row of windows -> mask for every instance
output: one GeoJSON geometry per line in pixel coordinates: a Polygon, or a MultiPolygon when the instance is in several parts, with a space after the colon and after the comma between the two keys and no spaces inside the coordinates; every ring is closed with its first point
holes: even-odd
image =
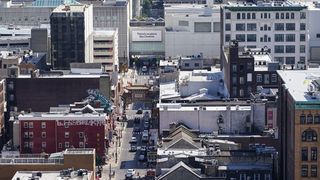
{"type": "Polygon", "coordinates": [[[289,31],[293,31],[297,28],[295,28],[295,23],[275,23],[274,25],[275,31],[282,31],[286,30],[289,31]]]}
{"type": "MultiPolygon", "coordinates": [[[[33,138],[34,137],[34,133],[32,132],[24,132],[24,138],[33,138]]],[[[84,138],[84,132],[79,132],[79,138],[84,138]]],[[[46,137],[46,132],[41,132],[41,136],[42,138],[46,138],[47,136],[46,137]]],[[[69,138],[70,133],[69,132],[65,132],[64,138],[65,136],[65,138],[69,138]]]]}
{"type": "MultiPolygon", "coordinates": [[[[279,64],[283,64],[285,62],[287,64],[295,64],[295,57],[275,57],[275,61],[281,63],[279,64]]],[[[304,60],[303,59],[305,60],[305,57],[300,57],[300,60],[304,60]]]]}
{"type": "Polygon", "coordinates": [[[212,22],[195,22],[194,25],[194,32],[212,32],[213,29],[213,32],[220,32],[221,27],[221,23],[219,22],[213,22],[213,26],[211,23],[212,22]]]}
{"type": "MultiPolygon", "coordinates": [[[[24,122],[24,128],[33,128],[34,127],[33,122],[24,122]]],[[[46,122],[41,122],[41,128],[46,128],[46,122]]]]}
{"type": "MultiPolygon", "coordinates": [[[[288,13],[276,13],[275,15],[275,19],[295,19],[295,15],[292,11],[292,13],[286,12],[288,13]]],[[[236,16],[237,19],[256,19],[256,13],[237,13],[236,16]]],[[[271,19],[271,13],[260,13],[260,18],[263,19],[271,19]]],[[[306,19],[306,13],[304,12],[300,12],[300,19],[306,19]]],[[[231,19],[231,14],[230,12],[226,12],[225,15],[226,19],[231,19]]]]}
{"type": "MultiPolygon", "coordinates": [[[[264,74],[264,80],[262,74],[257,74],[256,77],[256,81],[257,83],[261,83],[263,82],[265,84],[269,84],[270,82],[270,78],[269,74],[264,74]]],[[[271,77],[271,81],[272,83],[276,83],[277,81],[277,74],[272,74],[271,77]]]]}
{"type": "Polygon", "coordinates": [[[285,53],[283,52],[290,53],[295,53],[295,45],[285,45],[287,46],[281,45],[275,45],[274,48],[275,53],[285,53]]]}
{"type": "Polygon", "coordinates": [[[313,116],[312,114],[308,114],[307,117],[305,114],[301,114],[303,115],[300,115],[300,123],[303,124],[314,124],[312,123],[316,124],[320,124],[320,114],[317,114],[313,116]]]}
{"type": "MultiPolygon", "coordinates": [[[[275,38],[274,36],[275,42],[285,42],[283,41],[290,42],[294,42],[296,41],[295,34],[275,34],[275,38]]],[[[306,38],[305,34],[300,34],[300,42],[304,42],[306,39],[306,38]]]]}
{"type": "MultiPolygon", "coordinates": [[[[309,161],[308,147],[302,147],[301,152],[301,160],[304,161],[309,161]]],[[[310,150],[310,161],[317,161],[317,147],[311,147],[310,150]]]]}
{"type": "MultiPolygon", "coordinates": [[[[275,42],[296,42],[296,39],[295,34],[275,34],[274,39],[275,42]]],[[[257,42],[257,35],[255,34],[236,34],[235,36],[237,41],[244,42],[257,42]],[[247,35],[247,39],[246,37],[247,35]]],[[[263,37],[260,37],[260,42],[271,42],[271,37],[268,37],[268,35],[264,35],[263,37]]],[[[306,38],[305,34],[300,34],[300,42],[305,42],[306,38]]],[[[225,41],[228,42],[231,40],[231,36],[230,34],[226,34],[225,37],[225,41]]],[[[302,51],[304,51],[303,49],[302,51]]],[[[279,53],[281,53],[280,51],[279,53]]]]}
{"type": "Polygon", "coordinates": [[[309,129],[306,130],[302,132],[301,139],[303,142],[316,142],[317,140],[317,135],[316,131],[313,130],[309,128],[309,129]]]}
{"type": "MultiPolygon", "coordinates": [[[[31,148],[31,150],[34,146],[34,143],[32,142],[24,142],[24,147],[27,148],[31,148]]],[[[46,148],[47,146],[46,142],[41,142],[41,146],[42,148],[46,148]]],[[[64,145],[65,148],[69,148],[70,147],[70,143],[69,142],[65,142],[64,145]]],[[[84,147],[84,142],[79,142],[79,147],[82,148],[84,147]]],[[[62,145],[62,143],[60,143],[58,144],[59,148],[63,148],[62,145]]]]}
{"type": "MultiPolygon", "coordinates": [[[[309,177],[309,166],[307,165],[302,165],[301,168],[301,177],[309,177]]],[[[311,169],[310,176],[311,177],[317,177],[317,165],[311,165],[310,171],[311,169]]]]}
{"type": "MultiPolygon", "coordinates": [[[[246,23],[248,24],[242,23],[236,23],[236,31],[257,31],[257,24],[255,23],[246,23]]],[[[286,25],[283,23],[275,23],[275,30],[278,31],[284,31],[286,26],[286,30],[291,31],[295,30],[295,23],[286,23],[286,25]]],[[[271,31],[271,27],[265,24],[265,25],[260,27],[260,31],[271,31]]],[[[231,25],[230,23],[226,23],[225,26],[225,31],[231,31],[231,25]]],[[[300,23],[300,30],[305,30],[306,28],[306,24],[304,23],[300,23]]]]}

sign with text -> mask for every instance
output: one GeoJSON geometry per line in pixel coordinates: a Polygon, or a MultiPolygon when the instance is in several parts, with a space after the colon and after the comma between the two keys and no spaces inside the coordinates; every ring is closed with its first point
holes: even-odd
{"type": "Polygon", "coordinates": [[[81,125],[90,126],[103,126],[105,125],[105,121],[99,120],[60,120],[58,121],[57,122],[57,126],[63,126],[67,127],[72,126],[77,126],[81,125]]]}
{"type": "Polygon", "coordinates": [[[162,39],[162,35],[160,30],[158,31],[155,30],[151,31],[146,31],[141,30],[137,31],[132,31],[132,41],[139,41],[137,42],[148,41],[150,42],[155,41],[161,41],[162,39]]]}

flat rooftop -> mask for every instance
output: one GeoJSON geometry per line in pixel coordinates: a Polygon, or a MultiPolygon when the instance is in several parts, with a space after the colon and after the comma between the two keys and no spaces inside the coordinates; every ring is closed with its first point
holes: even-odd
{"type": "Polygon", "coordinates": [[[18,117],[19,120],[61,120],[70,119],[78,121],[83,120],[93,120],[97,121],[98,120],[104,122],[105,118],[106,118],[106,114],[102,113],[57,113],[39,112],[31,112],[33,113],[24,114],[20,114],[18,117]]]}
{"type": "MultiPolygon", "coordinates": [[[[164,107],[167,107],[167,110],[170,111],[194,111],[199,110],[199,106],[198,105],[190,106],[183,106],[179,103],[159,103],[158,106],[161,112],[162,111],[164,110],[164,107]]],[[[225,111],[227,110],[227,106],[206,106],[205,108],[207,109],[203,110],[201,111],[225,111]]],[[[251,110],[251,106],[249,105],[242,106],[236,105],[230,107],[231,111],[249,111],[251,110]]]]}
{"type": "Polygon", "coordinates": [[[53,10],[53,13],[71,12],[84,12],[87,7],[88,9],[89,5],[85,5],[81,4],[79,5],[61,5],[57,7],[53,10]]]}
{"type": "Polygon", "coordinates": [[[244,2],[228,2],[228,4],[224,7],[232,11],[243,11],[247,10],[260,11],[299,11],[307,8],[308,7],[304,4],[296,2],[291,1],[271,2],[264,2],[250,3],[246,2],[242,1],[244,2]]]}
{"type": "Polygon", "coordinates": [[[318,99],[312,99],[310,95],[307,94],[309,84],[314,80],[320,79],[320,69],[318,68],[311,68],[313,69],[303,70],[279,70],[277,71],[282,80],[284,81],[285,85],[288,89],[288,91],[292,97],[296,102],[318,102],[319,104],[320,100],[318,99]]]}
{"type": "Polygon", "coordinates": [[[32,178],[33,174],[41,173],[41,178],[40,176],[38,180],[57,180],[61,179],[76,180],[86,180],[91,179],[91,176],[93,176],[93,172],[92,171],[88,171],[84,174],[82,176],[78,176],[77,173],[77,171],[73,171],[77,174],[76,175],[69,177],[64,176],[60,174],[60,171],[17,171],[12,179],[13,180],[17,180],[19,177],[19,180],[29,180],[32,178]]]}

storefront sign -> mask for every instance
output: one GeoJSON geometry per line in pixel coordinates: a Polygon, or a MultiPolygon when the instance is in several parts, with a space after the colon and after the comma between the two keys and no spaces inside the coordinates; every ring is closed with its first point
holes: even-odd
{"type": "Polygon", "coordinates": [[[139,42],[144,41],[162,41],[162,37],[160,36],[162,36],[161,31],[132,31],[132,41],[141,41],[139,42]]]}
{"type": "Polygon", "coordinates": [[[105,121],[99,120],[61,120],[57,121],[57,126],[77,126],[81,125],[90,126],[101,126],[105,125],[105,121]]]}

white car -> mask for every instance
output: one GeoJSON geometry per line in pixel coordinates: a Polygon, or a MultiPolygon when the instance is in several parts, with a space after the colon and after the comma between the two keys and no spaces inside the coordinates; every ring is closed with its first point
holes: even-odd
{"type": "Polygon", "coordinates": [[[133,136],[131,139],[130,143],[137,143],[137,138],[133,136]]]}
{"type": "Polygon", "coordinates": [[[135,174],[135,170],[133,169],[128,169],[125,176],[127,177],[125,178],[132,178],[135,174]]]}
{"type": "Polygon", "coordinates": [[[147,72],[147,70],[148,70],[146,66],[143,66],[141,70],[143,71],[141,72],[147,72]]]}

